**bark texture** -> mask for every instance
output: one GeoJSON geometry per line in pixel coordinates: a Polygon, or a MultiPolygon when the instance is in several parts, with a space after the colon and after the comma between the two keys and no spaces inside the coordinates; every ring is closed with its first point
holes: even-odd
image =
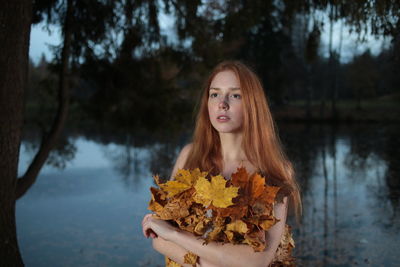
{"type": "Polygon", "coordinates": [[[23,262],[19,251],[16,233],[15,210],[15,191],[17,179],[17,172],[21,134],[23,121],[24,99],[24,94],[27,78],[29,43],[32,12],[32,1],[24,0],[15,0],[11,1],[1,1],[0,18],[0,40],[2,48],[0,54],[0,266],[23,266],[23,262]]]}

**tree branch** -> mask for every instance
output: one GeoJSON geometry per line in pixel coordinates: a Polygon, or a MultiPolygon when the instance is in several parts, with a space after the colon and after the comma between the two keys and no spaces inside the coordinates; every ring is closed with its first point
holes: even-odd
{"type": "Polygon", "coordinates": [[[67,8],[64,27],[64,40],[61,58],[61,69],[59,74],[58,95],[58,100],[59,104],[57,110],[52,126],[49,132],[42,140],[39,150],[27,170],[24,175],[17,180],[16,195],[16,200],[23,196],[36,181],[38,174],[45,163],[51,150],[54,148],[66,122],[68,111],[70,97],[69,95],[68,74],[72,32],[71,25],[73,13],[73,0],[67,0],[67,8]]]}

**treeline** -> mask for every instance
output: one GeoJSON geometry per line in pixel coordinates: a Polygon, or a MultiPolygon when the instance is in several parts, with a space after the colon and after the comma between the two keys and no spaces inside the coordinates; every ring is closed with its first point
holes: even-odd
{"type": "MultiPolygon", "coordinates": [[[[323,114],[329,108],[335,112],[340,101],[353,100],[356,107],[361,110],[363,100],[385,96],[398,100],[400,91],[399,26],[400,4],[396,1],[369,1],[365,3],[354,1],[197,1],[172,0],[156,1],[152,0],[134,1],[57,1],[43,0],[34,2],[34,23],[45,23],[59,26],[64,31],[64,40],[70,40],[70,53],[67,58],[68,62],[72,103],[71,110],[77,109],[80,116],[123,129],[148,129],[170,127],[175,128],[192,120],[192,111],[205,76],[215,64],[224,59],[239,59],[252,66],[262,79],[268,96],[275,107],[297,102],[311,115],[312,106],[318,103],[323,114]],[[340,62],[342,47],[333,47],[333,25],[339,22],[360,36],[369,31],[376,36],[385,36],[393,40],[389,49],[383,51],[377,56],[372,56],[369,51],[355,57],[351,62],[344,64],[340,62]],[[329,28],[328,59],[321,56],[321,31],[328,22],[329,28]],[[168,15],[174,19],[174,31],[163,31],[160,22],[160,15],[168,15]],[[68,33],[66,27],[67,16],[70,16],[68,33]]],[[[30,86],[31,98],[56,96],[58,74],[63,60],[62,45],[54,48],[54,60],[50,63],[42,62],[37,66],[32,66],[30,86]]],[[[44,101],[50,105],[52,101],[44,101]]],[[[39,108],[47,108],[41,104],[39,108]]]]}

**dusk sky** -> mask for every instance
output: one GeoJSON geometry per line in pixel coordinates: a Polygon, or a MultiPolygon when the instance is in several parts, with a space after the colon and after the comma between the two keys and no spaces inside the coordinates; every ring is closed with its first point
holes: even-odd
{"type": "MultiPolygon", "coordinates": [[[[40,60],[42,54],[44,54],[47,60],[52,59],[52,54],[49,45],[60,45],[60,28],[54,26],[50,27],[51,35],[45,28],[45,24],[40,24],[38,25],[32,26],[31,32],[30,49],[29,54],[31,59],[36,63],[40,60]]],[[[346,62],[350,61],[354,55],[361,54],[369,48],[374,55],[379,53],[383,47],[390,45],[390,40],[381,37],[377,39],[375,36],[368,35],[368,41],[365,43],[361,43],[357,42],[357,35],[348,33],[348,28],[344,26],[342,41],[342,50],[341,61],[346,62]]],[[[164,33],[168,33],[168,37],[177,39],[173,27],[173,18],[169,15],[162,14],[160,17],[160,23],[161,29],[164,33]]],[[[320,53],[326,57],[328,57],[328,50],[327,50],[329,38],[329,23],[325,23],[325,26],[321,36],[321,48],[320,53]]],[[[340,32],[341,22],[334,23],[333,45],[334,49],[338,47],[340,42],[340,32]]]]}

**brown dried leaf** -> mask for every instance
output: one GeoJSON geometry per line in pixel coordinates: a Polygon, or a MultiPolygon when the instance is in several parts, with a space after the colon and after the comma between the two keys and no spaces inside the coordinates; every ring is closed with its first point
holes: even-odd
{"type": "Polygon", "coordinates": [[[293,238],[291,233],[290,226],[286,225],[285,224],[285,229],[280,243],[276,252],[273,260],[274,264],[271,266],[296,266],[295,261],[295,259],[291,256],[292,250],[295,246],[293,238]]]}
{"type": "Polygon", "coordinates": [[[165,257],[165,264],[166,262],[165,266],[168,267],[181,267],[183,266],[179,264],[167,257],[165,257]]]}
{"type": "Polygon", "coordinates": [[[178,197],[170,199],[168,203],[164,206],[163,210],[157,212],[158,217],[163,220],[174,220],[188,216],[190,214],[189,209],[192,203],[191,197],[192,193],[191,191],[187,191],[183,193],[178,197]]]}
{"type": "Polygon", "coordinates": [[[203,217],[196,225],[194,229],[194,233],[196,233],[198,235],[203,235],[206,231],[211,220],[210,218],[203,217]]]}
{"type": "Polygon", "coordinates": [[[193,265],[191,266],[196,266],[197,260],[198,260],[198,256],[195,254],[191,252],[189,252],[184,255],[184,263],[189,264],[193,265]]]}
{"type": "Polygon", "coordinates": [[[273,217],[271,218],[270,218],[260,221],[258,225],[264,230],[266,231],[270,229],[272,226],[276,224],[278,220],[274,217],[273,217]]]}
{"type": "Polygon", "coordinates": [[[214,227],[211,232],[208,233],[205,239],[205,242],[206,244],[210,242],[211,241],[218,241],[221,234],[222,233],[223,233],[225,227],[223,226],[218,225],[214,225],[214,227]]]}
{"type": "Polygon", "coordinates": [[[243,243],[252,246],[255,251],[259,252],[263,251],[266,247],[265,240],[266,239],[262,237],[259,232],[254,232],[243,235],[245,239],[244,239],[243,243]]]}
{"type": "Polygon", "coordinates": [[[238,204],[225,208],[218,208],[214,209],[217,211],[218,216],[223,217],[231,217],[233,221],[234,220],[241,218],[242,218],[245,216],[246,216],[248,210],[248,206],[246,206],[238,204]]]}
{"type": "Polygon", "coordinates": [[[276,194],[280,188],[272,186],[266,185],[265,180],[262,176],[255,172],[251,177],[244,167],[240,167],[242,168],[238,168],[237,172],[232,175],[231,183],[235,186],[239,186],[243,195],[242,201],[249,205],[252,205],[257,202],[261,202],[266,205],[273,204],[275,200],[276,194]]]}
{"type": "Polygon", "coordinates": [[[150,189],[152,196],[151,194],[151,198],[148,209],[157,213],[158,212],[159,212],[163,209],[165,204],[167,203],[166,200],[166,195],[162,190],[152,187],[150,189]]]}
{"type": "Polygon", "coordinates": [[[161,183],[162,184],[160,177],[157,175],[153,175],[153,178],[156,183],[159,188],[161,183]]]}

